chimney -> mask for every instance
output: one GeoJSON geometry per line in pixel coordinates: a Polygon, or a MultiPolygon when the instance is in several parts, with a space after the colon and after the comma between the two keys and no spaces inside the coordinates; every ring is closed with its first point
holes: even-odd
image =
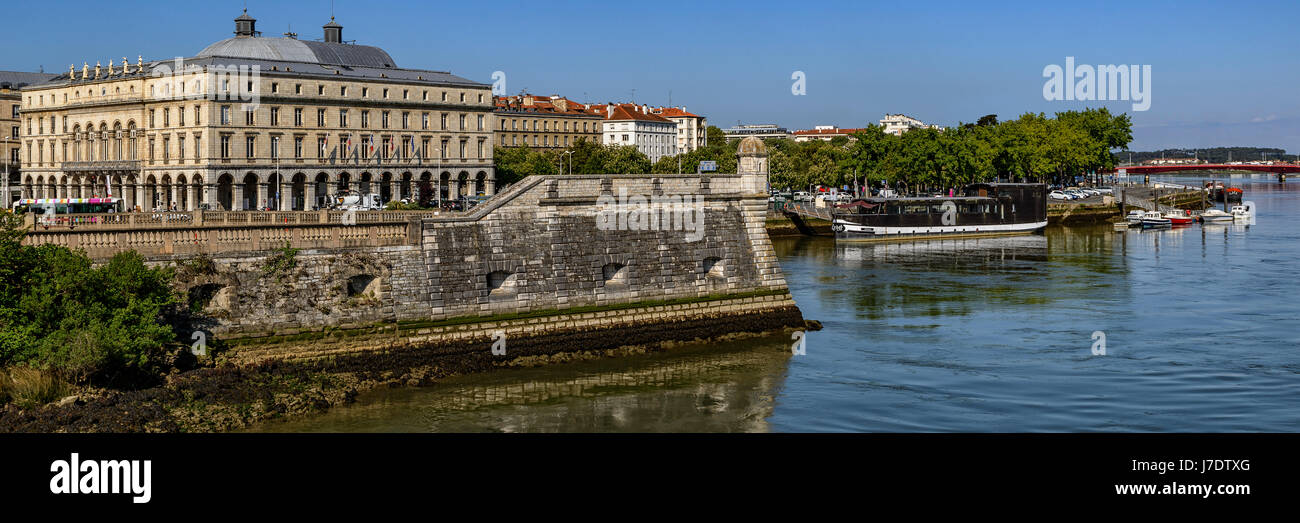
{"type": "Polygon", "coordinates": [[[607,118],[612,118],[612,117],[614,110],[614,106],[611,104],[607,106],[607,118]]]}
{"type": "Polygon", "coordinates": [[[323,26],[324,34],[324,41],[328,43],[342,43],[342,31],[343,27],[340,24],[336,23],[333,16],[331,16],[331,21],[323,26]]]}
{"type": "Polygon", "coordinates": [[[252,37],[257,35],[257,32],[255,28],[256,19],[255,19],[248,15],[245,9],[241,15],[234,20],[236,24],[236,29],[235,33],[237,37],[252,37]]]}

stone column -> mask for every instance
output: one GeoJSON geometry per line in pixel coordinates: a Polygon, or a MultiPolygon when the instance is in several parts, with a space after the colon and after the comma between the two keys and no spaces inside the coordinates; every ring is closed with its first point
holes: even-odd
{"type": "Polygon", "coordinates": [[[266,183],[258,183],[258,200],[254,203],[255,209],[260,210],[264,208],[269,204],[271,196],[270,191],[269,193],[272,184],[266,183]]]}
{"type": "Polygon", "coordinates": [[[316,204],[316,200],[317,182],[313,179],[304,184],[304,195],[303,210],[308,211],[312,210],[316,204]]]}
{"type": "Polygon", "coordinates": [[[459,198],[460,182],[457,180],[449,180],[448,187],[448,199],[455,200],[459,198]]]}
{"type": "Polygon", "coordinates": [[[285,183],[283,179],[281,179],[277,208],[281,211],[288,211],[292,210],[292,185],[285,183]]]}
{"type": "Polygon", "coordinates": [[[202,187],[202,198],[201,203],[208,205],[208,209],[215,209],[213,198],[213,194],[215,193],[215,188],[213,184],[204,183],[202,187]]]}
{"type": "Polygon", "coordinates": [[[166,208],[170,209],[172,203],[178,203],[178,197],[177,184],[174,182],[168,185],[168,196],[169,200],[167,203],[166,208]]]}
{"type": "Polygon", "coordinates": [[[245,205],[243,191],[244,193],[244,183],[232,184],[233,190],[232,202],[231,206],[232,210],[246,210],[245,205]]]}
{"type": "Polygon", "coordinates": [[[395,177],[390,180],[390,201],[399,201],[401,198],[401,180],[397,177],[395,177]]]}
{"type": "Polygon", "coordinates": [[[494,174],[487,177],[485,183],[485,196],[491,196],[495,194],[495,185],[494,174]]]}

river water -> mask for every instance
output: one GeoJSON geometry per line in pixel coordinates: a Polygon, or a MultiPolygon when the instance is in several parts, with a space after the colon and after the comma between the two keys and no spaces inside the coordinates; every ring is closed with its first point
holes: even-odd
{"type": "Polygon", "coordinates": [[[996,431],[1300,431],[1300,230],[1300,181],[1283,184],[1261,176],[1232,178],[1258,208],[1255,225],[1198,225],[1168,230],[1114,232],[1109,225],[1048,229],[1044,235],[846,246],[823,237],[774,240],[791,291],[806,317],[822,321],[825,330],[807,333],[805,354],[792,355],[790,338],[774,337],[678,349],[665,353],[460,377],[429,387],[382,390],[362,396],[357,404],[314,417],[258,427],[270,431],[482,432],[728,431],[996,431]]]}

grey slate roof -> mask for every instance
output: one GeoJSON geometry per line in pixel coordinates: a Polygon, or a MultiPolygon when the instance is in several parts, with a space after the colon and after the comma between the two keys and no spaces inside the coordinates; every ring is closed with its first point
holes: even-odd
{"type": "Polygon", "coordinates": [[[387,52],[377,47],[351,44],[305,41],[288,38],[236,37],[213,43],[198,53],[197,57],[219,57],[308,62],[337,65],[362,66],[381,68],[396,68],[395,62],[387,52]]]}
{"type": "Polygon", "coordinates": [[[58,76],[57,74],[9,71],[0,71],[0,85],[8,83],[10,88],[17,88],[26,85],[43,83],[58,76]]]}

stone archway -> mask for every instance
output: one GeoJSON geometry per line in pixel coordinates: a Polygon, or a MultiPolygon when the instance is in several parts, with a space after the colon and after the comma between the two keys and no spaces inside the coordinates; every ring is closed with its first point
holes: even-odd
{"type": "Polygon", "coordinates": [[[323,172],[316,174],[314,181],[311,186],[312,188],[309,198],[310,210],[327,207],[329,191],[328,175],[323,172]]]}
{"type": "Polygon", "coordinates": [[[357,194],[364,195],[372,193],[372,183],[373,177],[370,172],[362,172],[358,178],[357,194]]]}
{"type": "Polygon", "coordinates": [[[264,203],[259,193],[260,180],[255,173],[249,172],[242,179],[239,187],[242,193],[239,204],[239,210],[260,210],[264,203]]]}
{"type": "Polygon", "coordinates": [[[291,189],[291,209],[299,211],[308,210],[307,191],[307,178],[305,174],[300,172],[293,175],[291,179],[292,188],[291,189]]]}
{"type": "Polygon", "coordinates": [[[379,188],[378,193],[381,201],[386,202],[396,200],[393,190],[394,183],[393,174],[390,172],[385,172],[381,174],[379,182],[379,188]]]}
{"type": "Polygon", "coordinates": [[[142,211],[152,211],[158,208],[158,182],[156,177],[152,173],[145,178],[144,191],[144,200],[141,207],[142,211]]]}
{"type": "Polygon", "coordinates": [[[217,188],[217,204],[220,209],[228,211],[235,209],[235,188],[233,176],[228,173],[223,173],[218,177],[217,188]]]}

